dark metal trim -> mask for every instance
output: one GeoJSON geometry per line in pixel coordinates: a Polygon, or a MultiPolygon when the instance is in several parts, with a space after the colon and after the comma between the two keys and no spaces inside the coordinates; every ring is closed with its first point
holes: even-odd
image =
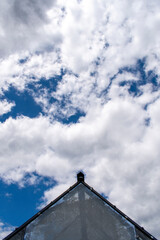
{"type": "Polygon", "coordinates": [[[142,227],[135,222],[125,214],[121,211],[114,205],[106,199],[91,187],[85,182],[83,181],[79,181],[78,177],[77,179],[77,182],[64,192],[54,200],[51,202],[45,207],[28,220],[23,224],[19,227],[17,228],[11,233],[6,237],[2,240],[8,240],[23,229],[24,228],[30,223],[34,220],[45,211],[53,205],[68,193],[80,184],[80,183],[84,185],[85,186],[96,195],[106,203],[112,208],[126,219],[131,223],[139,230],[148,237],[152,240],[159,240],[157,239],[149,233],[142,227]]]}

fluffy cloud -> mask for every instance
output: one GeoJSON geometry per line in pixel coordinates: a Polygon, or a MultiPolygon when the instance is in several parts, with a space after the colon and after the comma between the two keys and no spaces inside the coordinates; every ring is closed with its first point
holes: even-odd
{"type": "Polygon", "coordinates": [[[47,10],[55,4],[55,0],[47,0],[44,5],[43,1],[38,2],[34,0],[32,1],[28,1],[23,2],[18,0],[11,1],[13,2],[7,1],[1,1],[0,6],[1,12],[0,23],[1,21],[0,28],[1,42],[0,55],[1,57],[6,56],[9,54],[26,50],[37,50],[39,46],[43,47],[50,42],[50,37],[44,34],[45,29],[44,28],[45,24],[47,24],[48,20],[47,14],[47,10]]]}
{"type": "MultiPolygon", "coordinates": [[[[32,52],[46,50],[50,45],[50,49],[55,50],[59,49],[62,66],[65,66],[74,72],[79,74],[86,71],[90,68],[95,69],[94,61],[99,58],[101,63],[98,69],[99,76],[111,76],[117,72],[119,68],[128,65],[134,64],[137,59],[145,57],[152,58],[152,67],[150,60],[147,67],[158,68],[159,59],[157,55],[159,51],[159,33],[158,29],[159,23],[159,2],[150,3],[141,1],[135,1],[131,4],[126,0],[121,3],[117,1],[94,1],[94,5],[90,0],[84,1],[74,1],[70,2],[62,1],[57,2],[49,0],[44,4],[43,2],[39,3],[35,1],[25,1],[25,3],[16,0],[11,4],[7,1],[2,1],[1,5],[2,13],[1,30],[4,40],[5,47],[1,44],[2,48],[1,52],[3,57],[3,51],[8,51],[7,54],[19,51],[30,50],[31,45],[32,52]],[[8,23],[5,27],[6,17],[8,23]],[[6,39],[11,39],[11,41],[6,41],[6,39]],[[14,27],[14,31],[10,30],[14,27]]],[[[99,85],[103,77],[99,77],[98,81],[99,85]]]]}
{"type": "Polygon", "coordinates": [[[4,100],[0,102],[0,115],[2,115],[12,110],[10,109],[16,104],[12,103],[9,103],[5,100],[4,100]]]}
{"type": "Polygon", "coordinates": [[[1,222],[0,223],[0,238],[2,239],[12,232],[14,229],[14,227],[9,226],[5,226],[5,224],[1,222]]]}
{"type": "MultiPolygon", "coordinates": [[[[65,75],[58,87],[58,91],[53,95],[58,99],[63,99],[64,95],[69,99],[71,108],[79,108],[83,111],[88,111],[90,104],[102,100],[96,96],[100,96],[106,88],[110,86],[111,80],[119,71],[120,68],[134,66],[139,58],[146,58],[145,69],[147,73],[150,69],[159,75],[159,32],[157,29],[159,25],[159,2],[150,3],[141,1],[135,1],[131,4],[126,0],[120,3],[117,0],[113,1],[94,1],[94,5],[90,0],[84,1],[74,1],[70,2],[62,1],[54,1],[48,0],[45,6],[34,1],[22,3],[16,0],[12,4],[1,2],[2,8],[7,10],[8,14],[3,10],[2,19],[3,19],[1,28],[5,33],[6,39],[12,39],[15,48],[11,52],[10,41],[5,41],[5,47],[1,44],[3,50],[8,51],[6,54],[15,53],[4,59],[3,52],[0,68],[0,72],[1,82],[0,87],[2,92],[7,89],[11,84],[20,89],[24,89],[28,83],[37,81],[41,78],[47,79],[56,75],[60,74],[60,69],[65,69],[69,74],[65,75]],[[11,34],[10,28],[14,23],[17,27],[10,38],[7,34],[11,34]],[[8,25],[4,27],[6,16],[9,16],[8,25]],[[33,36],[33,33],[37,34],[37,38],[33,36]],[[19,64],[21,59],[24,64],[19,64]],[[19,28],[23,28],[21,32],[19,28]],[[154,38],[149,37],[154,35],[154,38]],[[46,42],[46,39],[51,42],[46,42]],[[17,45],[15,46],[15,40],[17,45]]],[[[46,93],[39,96],[35,95],[36,102],[44,104],[44,109],[49,110],[52,115],[57,110],[57,106],[47,106],[46,96],[49,97],[46,93]]],[[[132,76],[121,76],[122,81],[127,80],[140,79],[140,76],[132,74],[132,76]]],[[[69,113],[66,109],[64,112],[69,113]]]]}

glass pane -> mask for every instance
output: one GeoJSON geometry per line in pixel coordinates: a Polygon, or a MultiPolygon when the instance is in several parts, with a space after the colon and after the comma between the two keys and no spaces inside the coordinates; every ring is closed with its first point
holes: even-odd
{"type": "MultiPolygon", "coordinates": [[[[21,234],[20,233],[11,238],[11,240],[105,240],[136,240],[136,234],[135,227],[123,217],[114,210],[107,204],[90,190],[82,184],[80,184],[67,194],[64,197],[29,224],[27,226],[25,229],[25,233],[21,234]]],[[[141,239],[144,240],[150,239],[141,234],[141,239]]]]}

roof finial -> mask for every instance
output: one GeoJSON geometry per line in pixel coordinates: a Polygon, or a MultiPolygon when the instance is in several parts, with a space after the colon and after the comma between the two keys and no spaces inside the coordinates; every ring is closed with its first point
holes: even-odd
{"type": "Polygon", "coordinates": [[[77,181],[80,182],[84,182],[84,176],[83,172],[79,172],[77,175],[77,181]]]}

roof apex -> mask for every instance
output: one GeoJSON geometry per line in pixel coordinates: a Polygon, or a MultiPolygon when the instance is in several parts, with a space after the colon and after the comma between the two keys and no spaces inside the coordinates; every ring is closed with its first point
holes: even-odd
{"type": "Polygon", "coordinates": [[[77,173],[77,182],[68,189],[58,197],[41,210],[36,214],[28,220],[18,228],[3,239],[4,240],[11,240],[12,238],[15,239],[14,237],[16,234],[20,234],[21,231],[23,235],[23,232],[26,227],[29,224],[37,218],[41,216],[45,211],[51,207],[68,194],[78,186],[84,186],[88,189],[99,198],[102,200],[118,214],[120,215],[127,221],[135,227],[136,232],[140,238],[138,239],[158,240],[149,233],[142,227],[140,226],[126,215],[122,212],[115,206],[106,199],[100,194],[97,192],[84,181],[84,173],[80,171],[80,172],[77,173]],[[141,236],[142,234],[142,238],[141,236]]]}

